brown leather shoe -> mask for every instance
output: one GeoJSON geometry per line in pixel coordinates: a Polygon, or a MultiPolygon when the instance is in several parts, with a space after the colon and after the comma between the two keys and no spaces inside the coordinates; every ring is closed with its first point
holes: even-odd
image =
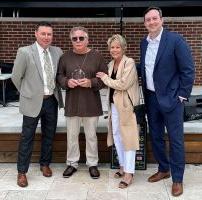
{"type": "Polygon", "coordinates": [[[158,172],[154,174],[148,178],[148,182],[157,182],[163,179],[169,178],[170,176],[170,172],[169,171],[167,172],[158,172]]]}
{"type": "Polygon", "coordinates": [[[42,170],[43,176],[47,177],[51,177],[52,175],[52,170],[48,167],[50,166],[41,166],[40,168],[41,172],[42,170]]]}
{"type": "Polygon", "coordinates": [[[175,181],[172,185],[172,195],[176,197],[176,196],[180,196],[183,192],[183,184],[181,183],[175,183],[175,181]]]}
{"type": "Polygon", "coordinates": [[[23,187],[27,187],[28,186],[28,182],[26,176],[26,174],[24,173],[18,173],[17,178],[17,182],[18,186],[23,187]]]}

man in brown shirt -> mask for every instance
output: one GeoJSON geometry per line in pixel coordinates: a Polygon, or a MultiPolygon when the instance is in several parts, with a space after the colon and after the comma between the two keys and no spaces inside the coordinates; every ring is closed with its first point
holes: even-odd
{"type": "Polygon", "coordinates": [[[99,116],[103,114],[99,90],[105,86],[99,78],[96,78],[96,73],[100,71],[107,72],[107,66],[103,58],[99,52],[88,47],[88,32],[86,28],[82,27],[73,27],[70,32],[70,38],[72,42],[73,49],[65,53],[61,58],[59,64],[59,68],[57,78],[58,83],[60,84],[62,88],[66,89],[65,114],[67,121],[67,167],[63,174],[63,177],[70,177],[73,173],[77,171],[80,154],[78,139],[81,123],[83,123],[86,140],[86,163],[89,167],[89,173],[92,178],[99,178],[100,174],[97,168],[98,160],[98,154],[96,130],[99,116]]]}

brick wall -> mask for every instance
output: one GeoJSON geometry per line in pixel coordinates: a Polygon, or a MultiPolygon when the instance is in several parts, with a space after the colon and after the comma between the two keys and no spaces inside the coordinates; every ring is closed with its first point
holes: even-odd
{"type": "MultiPolygon", "coordinates": [[[[110,58],[107,48],[106,42],[108,37],[115,33],[120,33],[120,28],[119,19],[113,18],[109,19],[86,19],[82,18],[77,20],[75,19],[66,19],[62,18],[52,19],[48,19],[53,24],[54,32],[54,45],[59,46],[65,51],[71,47],[71,44],[69,38],[69,33],[70,29],[74,26],[79,25],[85,26],[89,30],[90,42],[90,47],[97,49],[103,54],[108,62],[110,58]]],[[[22,18],[1,18],[0,25],[0,62],[13,62],[15,58],[17,49],[22,46],[29,45],[35,41],[34,34],[34,28],[38,21],[46,20],[47,19],[22,18]]],[[[195,85],[202,85],[202,17],[184,17],[180,18],[165,18],[165,25],[169,30],[178,32],[184,36],[190,45],[191,47],[195,62],[196,70],[196,74],[195,85]]],[[[131,57],[135,58],[136,62],[139,63],[139,45],[140,41],[147,32],[146,31],[143,24],[142,19],[138,18],[128,18],[124,19],[123,28],[123,35],[127,38],[128,46],[127,55],[131,57]]]]}

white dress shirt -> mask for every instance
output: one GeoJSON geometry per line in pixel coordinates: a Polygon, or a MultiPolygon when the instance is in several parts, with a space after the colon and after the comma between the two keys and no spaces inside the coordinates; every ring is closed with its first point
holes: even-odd
{"type": "MultiPolygon", "coordinates": [[[[44,83],[44,95],[51,95],[53,94],[53,90],[51,91],[48,89],[47,84],[47,78],[46,73],[44,69],[44,50],[36,41],[36,45],[38,50],[39,55],[42,68],[43,77],[44,83]]],[[[45,49],[47,50],[49,58],[50,58],[52,70],[53,70],[53,64],[51,56],[49,49],[50,48],[45,49]]]]}
{"type": "Polygon", "coordinates": [[[147,38],[148,44],[146,52],[145,61],[145,67],[146,77],[147,89],[152,90],[150,91],[155,91],[153,79],[153,74],[155,63],[156,58],[160,42],[162,33],[163,31],[163,27],[162,29],[157,37],[153,39],[150,38],[148,34],[147,38]]]}
{"type": "MultiPolygon", "coordinates": [[[[146,80],[147,85],[147,89],[152,90],[150,91],[155,91],[155,89],[153,79],[153,74],[155,62],[159,46],[163,30],[163,27],[162,29],[157,37],[153,39],[150,38],[148,34],[147,38],[148,44],[146,52],[145,61],[146,80]]],[[[188,99],[180,96],[179,97],[180,101],[183,102],[183,100],[187,100],[188,99]]]]}

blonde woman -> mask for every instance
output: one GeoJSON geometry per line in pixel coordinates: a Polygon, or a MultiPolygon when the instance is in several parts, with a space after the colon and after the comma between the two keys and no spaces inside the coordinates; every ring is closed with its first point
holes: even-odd
{"type": "Polygon", "coordinates": [[[107,142],[109,146],[113,145],[113,141],[117,151],[119,162],[120,167],[119,171],[115,173],[114,178],[122,178],[122,180],[119,184],[119,188],[127,188],[132,182],[135,171],[135,160],[136,152],[139,148],[139,142],[138,129],[135,115],[133,112],[133,105],[139,104],[139,93],[138,78],[137,74],[134,60],[132,58],[128,58],[125,54],[126,48],[127,46],[126,41],[121,35],[117,34],[109,38],[107,43],[111,55],[113,59],[108,65],[108,75],[102,72],[98,72],[97,75],[109,88],[108,91],[109,100],[108,98],[109,106],[109,128],[107,142]]]}

